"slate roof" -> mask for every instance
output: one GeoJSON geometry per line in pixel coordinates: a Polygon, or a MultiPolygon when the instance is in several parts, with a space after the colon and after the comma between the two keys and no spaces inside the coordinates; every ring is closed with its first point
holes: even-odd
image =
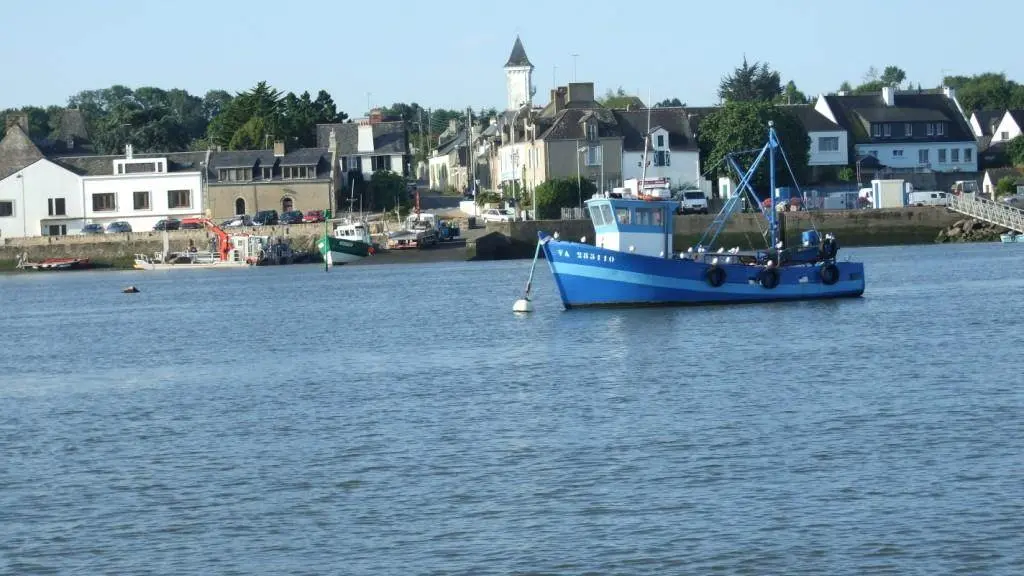
{"type": "Polygon", "coordinates": [[[983,136],[992,136],[995,128],[998,125],[1005,113],[1005,110],[980,110],[973,113],[980,125],[983,136]]]}
{"type": "MultiPolygon", "coordinates": [[[[90,176],[113,175],[113,159],[123,159],[125,155],[77,155],[50,158],[56,163],[81,176],[90,176]]],[[[167,172],[203,171],[202,163],[205,162],[206,152],[144,153],[133,153],[133,159],[155,158],[167,158],[167,172]]]]}
{"type": "Polygon", "coordinates": [[[212,153],[210,163],[213,170],[233,168],[253,168],[258,162],[261,166],[266,165],[273,165],[275,161],[275,157],[272,150],[237,150],[233,151],[224,151],[212,153]]]}
{"type": "Polygon", "coordinates": [[[975,142],[973,132],[954,102],[940,91],[923,91],[900,91],[894,94],[894,106],[886,107],[880,93],[856,95],[825,95],[826,102],[835,114],[839,125],[850,133],[851,139],[855,144],[922,142],[975,142]],[[872,138],[869,122],[931,122],[944,120],[947,124],[944,135],[905,137],[901,129],[894,130],[892,137],[872,138]]]}
{"type": "Polygon", "coordinates": [[[621,130],[611,110],[601,108],[587,110],[575,109],[568,109],[560,111],[541,134],[539,138],[545,140],[559,140],[586,139],[585,119],[593,117],[597,118],[598,124],[598,138],[621,137],[621,130]]]}
{"type": "MultiPolygon", "coordinates": [[[[240,183],[236,181],[219,182],[220,169],[241,168],[272,168],[272,182],[289,181],[281,179],[281,166],[305,166],[316,165],[317,179],[329,179],[331,175],[331,160],[329,150],[325,148],[302,148],[287,152],[283,157],[275,157],[273,150],[234,151],[212,152],[210,161],[211,169],[209,176],[211,185],[220,183],[234,185],[240,183]]],[[[255,182],[266,182],[262,175],[254,172],[255,182]]]]}
{"type": "Polygon", "coordinates": [[[1024,169],[1018,168],[997,168],[995,169],[990,169],[986,171],[993,185],[997,184],[1002,179],[1006,177],[1013,178],[1015,183],[1019,185],[1024,184],[1024,169]]]}
{"type": "Polygon", "coordinates": [[[517,67],[526,66],[533,67],[526,54],[523,45],[519,36],[517,35],[515,42],[505,67],[517,67]]]}
{"type": "MultiPolygon", "coordinates": [[[[650,109],[650,123],[652,132],[659,127],[665,129],[669,135],[669,149],[675,151],[694,151],[698,149],[698,144],[691,131],[689,111],[682,107],[666,107],[650,109]]],[[[623,138],[623,148],[627,151],[642,151],[644,147],[644,134],[647,133],[648,117],[647,110],[624,111],[616,109],[613,113],[623,138]]]]}
{"type": "Polygon", "coordinates": [[[812,104],[797,104],[780,106],[783,109],[793,114],[800,122],[807,132],[843,131],[843,128],[817,111],[812,104]]]}
{"type": "Polygon", "coordinates": [[[278,159],[278,165],[283,166],[315,165],[325,159],[330,162],[329,150],[326,148],[303,148],[286,153],[285,156],[278,159]]]}
{"type": "Polygon", "coordinates": [[[19,124],[12,124],[7,130],[5,136],[0,142],[0,181],[43,158],[43,154],[19,124]]]}
{"type": "Polygon", "coordinates": [[[408,147],[407,126],[402,120],[392,122],[381,122],[373,124],[374,144],[374,152],[358,152],[358,123],[317,124],[317,147],[325,149],[329,147],[330,133],[332,129],[336,130],[339,156],[368,155],[408,155],[408,147]]]}
{"type": "Polygon", "coordinates": [[[1009,113],[1014,121],[1021,130],[1024,130],[1024,110],[1017,109],[1015,110],[1008,110],[1009,113]]]}

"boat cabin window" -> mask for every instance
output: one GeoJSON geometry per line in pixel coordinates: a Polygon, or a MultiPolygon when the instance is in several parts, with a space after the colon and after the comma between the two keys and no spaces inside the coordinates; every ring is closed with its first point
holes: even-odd
{"type": "Polygon", "coordinates": [[[612,224],[614,221],[611,210],[610,206],[606,204],[602,204],[600,207],[601,211],[602,219],[603,224],[612,224]]]}
{"type": "Polygon", "coordinates": [[[662,224],[662,209],[657,207],[652,207],[648,208],[635,208],[635,220],[634,224],[645,226],[656,226],[660,227],[662,224]]]}
{"type": "Polygon", "coordinates": [[[594,226],[601,226],[605,224],[600,208],[600,206],[590,206],[589,209],[594,226]]]}
{"type": "Polygon", "coordinates": [[[621,225],[627,225],[631,224],[630,213],[629,208],[621,207],[616,209],[615,213],[617,221],[621,225]]]}

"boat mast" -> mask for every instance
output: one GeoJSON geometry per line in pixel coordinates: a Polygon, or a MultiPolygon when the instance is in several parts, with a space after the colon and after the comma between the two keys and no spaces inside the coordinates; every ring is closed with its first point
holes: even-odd
{"type": "Polygon", "coordinates": [[[647,127],[644,139],[643,164],[641,181],[638,187],[638,195],[642,195],[643,188],[646,180],[646,174],[648,163],[648,146],[650,135],[651,125],[651,92],[649,88],[647,107],[647,127]]]}
{"type": "Polygon", "coordinates": [[[773,121],[769,121],[769,140],[768,144],[769,148],[769,181],[770,187],[769,191],[770,201],[770,239],[771,237],[770,249],[775,248],[778,242],[777,215],[775,201],[775,191],[776,187],[775,170],[776,159],[775,159],[777,143],[773,121]]]}

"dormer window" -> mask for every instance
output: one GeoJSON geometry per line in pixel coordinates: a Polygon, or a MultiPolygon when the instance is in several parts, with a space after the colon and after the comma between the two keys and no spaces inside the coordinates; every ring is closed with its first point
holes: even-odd
{"type": "Polygon", "coordinates": [[[586,124],[586,136],[588,140],[598,140],[598,128],[596,122],[591,121],[586,124]]]}
{"type": "Polygon", "coordinates": [[[664,135],[662,134],[658,134],[656,138],[656,147],[660,149],[660,148],[664,148],[664,135]]]}
{"type": "Polygon", "coordinates": [[[271,180],[273,176],[273,167],[261,167],[262,177],[263,180],[271,180]]]}
{"type": "Polygon", "coordinates": [[[883,129],[884,137],[891,137],[891,125],[887,123],[883,125],[883,129]]]}
{"type": "Polygon", "coordinates": [[[873,124],[872,127],[872,137],[878,138],[881,137],[881,125],[877,124],[873,124]]]}
{"type": "Polygon", "coordinates": [[[905,123],[904,128],[904,135],[907,137],[912,137],[913,135],[913,124],[911,123],[905,123]]]}
{"type": "Polygon", "coordinates": [[[308,179],[315,178],[316,174],[315,166],[282,166],[281,169],[282,179],[308,179]]]}
{"type": "Polygon", "coordinates": [[[218,179],[223,182],[250,181],[252,178],[253,168],[228,168],[218,170],[218,179]]]}

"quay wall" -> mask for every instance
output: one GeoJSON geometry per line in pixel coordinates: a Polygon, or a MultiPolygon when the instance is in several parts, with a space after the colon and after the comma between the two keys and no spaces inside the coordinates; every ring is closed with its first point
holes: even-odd
{"type": "MultiPolygon", "coordinates": [[[[965,217],[949,210],[933,207],[915,207],[900,209],[858,210],[821,212],[784,212],[787,241],[794,243],[799,242],[800,231],[810,228],[810,221],[823,234],[827,232],[835,234],[842,247],[918,244],[935,242],[939,233],[965,217]]],[[[509,223],[487,223],[487,231],[499,233],[508,237],[511,245],[510,251],[520,257],[531,257],[539,229],[550,233],[558,231],[561,237],[576,240],[585,236],[588,243],[593,244],[594,232],[590,220],[541,220],[509,223]]],[[[742,249],[759,248],[764,246],[760,230],[761,216],[757,214],[736,214],[729,221],[716,243],[721,246],[738,246],[742,249]]],[[[686,215],[674,217],[674,251],[683,251],[698,243],[704,231],[714,220],[714,215],[686,215]]]]}

